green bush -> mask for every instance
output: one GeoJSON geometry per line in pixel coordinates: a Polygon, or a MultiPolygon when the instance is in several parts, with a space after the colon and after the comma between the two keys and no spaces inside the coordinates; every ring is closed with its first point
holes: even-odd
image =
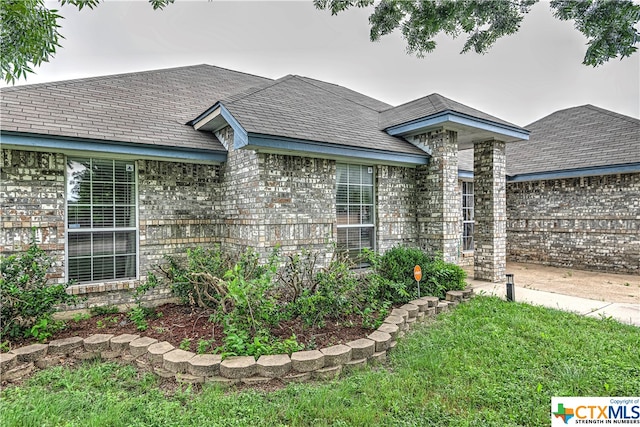
{"type": "Polygon", "coordinates": [[[47,273],[54,261],[33,242],[26,252],[1,258],[0,263],[1,276],[0,281],[0,329],[3,337],[7,336],[14,338],[29,336],[33,336],[40,340],[48,338],[55,330],[60,328],[60,323],[51,320],[51,316],[56,310],[55,306],[59,304],[73,305],[77,303],[77,297],[65,293],[69,284],[48,284],[47,273]]]}
{"type": "Polygon", "coordinates": [[[367,278],[371,292],[375,292],[378,300],[385,301],[390,301],[395,304],[402,304],[418,297],[418,285],[414,278],[413,270],[417,264],[422,268],[422,280],[420,284],[420,296],[430,295],[443,298],[448,290],[459,290],[465,287],[466,274],[463,269],[454,264],[445,262],[438,256],[433,256],[425,253],[419,249],[397,246],[382,255],[370,252],[368,254],[372,272],[367,278]]]}
{"type": "Polygon", "coordinates": [[[228,292],[225,276],[231,271],[245,280],[259,279],[269,272],[269,267],[260,264],[258,254],[250,248],[235,259],[222,252],[218,245],[213,249],[207,249],[200,247],[191,248],[187,249],[184,259],[169,256],[165,257],[167,263],[157,267],[161,277],[149,273],[148,280],[155,286],[161,282],[169,284],[173,294],[180,298],[182,303],[203,308],[218,308],[224,300],[228,292]]]}
{"type": "Polygon", "coordinates": [[[254,355],[271,354],[283,349],[294,351],[302,348],[294,337],[280,341],[271,334],[271,328],[284,320],[299,318],[309,327],[323,326],[328,321],[342,321],[354,314],[362,316],[362,326],[376,328],[388,314],[392,304],[404,303],[417,297],[417,288],[413,275],[414,265],[421,265],[424,272],[423,294],[443,296],[443,291],[464,287],[464,272],[457,266],[445,263],[417,249],[397,247],[382,255],[367,252],[373,272],[365,273],[353,269],[353,264],[345,257],[337,253],[326,268],[316,266],[320,254],[306,250],[282,257],[276,249],[266,263],[261,264],[257,253],[252,250],[247,251],[234,263],[217,248],[210,250],[202,248],[189,249],[182,261],[168,257],[168,264],[161,267],[162,279],[150,273],[147,281],[157,284],[159,279],[169,283],[173,291],[185,303],[211,309],[210,320],[224,324],[224,345],[215,350],[225,355],[254,355]]]}
{"type": "Polygon", "coordinates": [[[423,270],[423,280],[421,284],[423,295],[429,295],[436,296],[442,299],[445,298],[446,292],[450,290],[463,290],[466,286],[466,272],[456,264],[444,262],[441,258],[437,258],[427,266],[426,270],[423,270]]]}
{"type": "MultiPolygon", "coordinates": [[[[216,307],[219,303],[223,296],[218,288],[220,281],[226,272],[232,265],[230,259],[223,254],[219,247],[212,249],[207,249],[200,247],[187,249],[185,259],[180,259],[168,256],[165,258],[168,264],[158,267],[162,275],[161,280],[168,282],[173,293],[185,304],[202,307],[216,307]]],[[[157,280],[153,274],[149,280],[157,280]]]]}
{"type": "Polygon", "coordinates": [[[326,268],[321,269],[313,274],[310,286],[303,288],[300,295],[288,304],[288,311],[291,315],[300,317],[307,326],[323,326],[328,319],[338,319],[343,316],[355,313],[359,307],[358,300],[359,287],[360,282],[358,276],[354,273],[346,259],[339,256],[330,262],[326,268]]]}
{"type": "Polygon", "coordinates": [[[401,284],[405,284],[409,292],[415,284],[413,272],[416,265],[420,265],[423,270],[435,259],[419,249],[408,247],[396,246],[386,252],[381,256],[378,268],[378,272],[385,278],[394,282],[401,284]]]}
{"type": "Polygon", "coordinates": [[[236,265],[225,273],[221,287],[225,291],[214,317],[218,320],[224,320],[224,324],[232,324],[237,328],[247,330],[253,336],[268,334],[269,327],[277,324],[281,318],[281,311],[276,295],[273,277],[277,268],[274,257],[266,268],[262,268],[258,277],[251,277],[240,263],[236,265]]]}

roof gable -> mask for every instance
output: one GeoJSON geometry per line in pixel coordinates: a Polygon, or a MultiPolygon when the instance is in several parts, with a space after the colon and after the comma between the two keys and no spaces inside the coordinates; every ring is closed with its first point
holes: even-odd
{"type": "Polygon", "coordinates": [[[348,147],[419,155],[426,156],[423,151],[402,139],[391,136],[377,128],[378,111],[365,104],[372,104],[365,99],[364,95],[356,96],[352,91],[332,85],[328,87],[313,80],[295,76],[287,76],[272,83],[257,87],[243,94],[231,97],[221,102],[248,134],[276,136],[301,141],[318,142],[348,147]]]}
{"type": "Polygon", "coordinates": [[[447,111],[451,111],[459,113],[475,118],[491,122],[510,127],[520,128],[518,126],[478,110],[455,101],[435,93],[398,106],[390,108],[382,112],[380,116],[380,129],[386,129],[390,127],[447,111]]]}
{"type": "MultiPolygon", "coordinates": [[[[531,132],[529,141],[518,141],[506,145],[507,175],[524,179],[527,175],[541,179],[545,176],[557,176],[573,171],[572,176],[583,176],[589,174],[610,173],[615,170],[624,170],[620,167],[628,165],[640,166],[640,120],[591,105],[584,105],[554,112],[526,126],[531,132]]],[[[459,169],[465,171],[473,171],[473,149],[460,151],[459,156],[459,169]]]]}

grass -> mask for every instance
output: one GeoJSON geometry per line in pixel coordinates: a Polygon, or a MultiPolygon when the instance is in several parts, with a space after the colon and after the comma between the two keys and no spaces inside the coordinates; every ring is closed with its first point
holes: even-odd
{"type": "Polygon", "coordinates": [[[154,375],[138,373],[133,367],[107,363],[93,363],[74,370],[55,368],[40,372],[23,385],[7,388],[1,392],[0,409],[4,426],[173,426],[196,425],[219,426],[497,426],[549,426],[551,396],[634,396],[640,388],[640,328],[622,325],[610,319],[595,319],[518,303],[507,303],[493,297],[478,297],[454,311],[440,316],[432,325],[420,327],[399,342],[386,369],[369,369],[330,383],[291,385],[277,392],[227,391],[205,385],[199,393],[186,388],[165,396],[154,375]]]}

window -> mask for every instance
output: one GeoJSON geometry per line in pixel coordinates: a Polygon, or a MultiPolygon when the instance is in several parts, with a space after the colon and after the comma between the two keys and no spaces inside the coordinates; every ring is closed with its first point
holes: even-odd
{"type": "Polygon", "coordinates": [[[336,203],[337,225],[337,249],[346,253],[352,260],[358,260],[364,248],[374,249],[375,245],[374,206],[374,184],[373,167],[369,166],[342,164],[337,164],[337,184],[336,203]]]}
{"type": "Polygon", "coordinates": [[[67,262],[68,278],[81,283],[119,279],[137,278],[137,221],[135,164],[130,161],[121,161],[81,158],[67,158],[67,262]]]}
{"type": "Polygon", "coordinates": [[[462,213],[463,227],[462,250],[465,251],[474,251],[474,242],[473,238],[474,230],[474,183],[472,182],[462,181],[462,213]]]}

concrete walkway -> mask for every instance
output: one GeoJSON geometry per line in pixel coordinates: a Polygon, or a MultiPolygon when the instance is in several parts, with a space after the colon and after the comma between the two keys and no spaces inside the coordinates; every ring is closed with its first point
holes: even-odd
{"type": "MultiPolygon", "coordinates": [[[[538,305],[576,313],[591,317],[611,317],[623,323],[638,326],[640,327],[640,305],[629,303],[615,303],[559,294],[555,293],[535,290],[515,286],[515,301],[538,305]]],[[[491,283],[470,279],[466,279],[477,295],[483,293],[490,295],[495,295],[505,299],[506,297],[506,281],[503,283],[491,283]]]]}

